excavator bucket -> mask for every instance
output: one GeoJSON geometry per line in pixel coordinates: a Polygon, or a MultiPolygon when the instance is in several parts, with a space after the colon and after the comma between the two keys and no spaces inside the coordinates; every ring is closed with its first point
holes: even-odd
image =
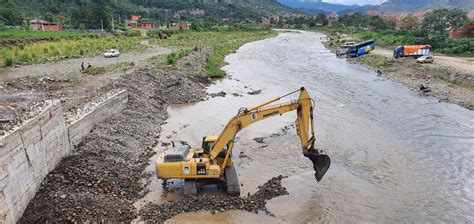
{"type": "Polygon", "coordinates": [[[312,147],[312,148],[305,153],[303,155],[307,157],[312,161],[314,170],[315,170],[315,177],[318,182],[321,180],[329,168],[330,166],[331,160],[330,162],[330,157],[322,152],[312,147]]]}

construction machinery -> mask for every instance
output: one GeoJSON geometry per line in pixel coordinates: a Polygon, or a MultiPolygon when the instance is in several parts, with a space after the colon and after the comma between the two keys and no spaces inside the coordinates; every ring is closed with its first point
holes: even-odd
{"type": "Polygon", "coordinates": [[[330,165],[330,158],[320,150],[314,148],[315,140],[315,129],[313,119],[313,112],[314,102],[309,95],[305,88],[301,87],[300,89],[279,97],[274,98],[257,106],[250,108],[241,108],[238,112],[227,124],[219,136],[208,135],[203,138],[202,144],[202,148],[192,148],[187,145],[172,148],[160,154],[156,162],[156,169],[157,177],[165,181],[168,179],[184,179],[184,194],[189,195],[196,194],[198,190],[198,184],[223,183],[229,195],[234,196],[240,196],[240,187],[236,171],[232,161],[232,151],[234,144],[234,140],[238,132],[253,123],[269,118],[296,110],[297,114],[296,125],[297,133],[301,141],[303,155],[307,157],[312,161],[315,172],[315,178],[319,182],[325,174],[330,165]],[[272,105],[271,104],[293,94],[300,92],[298,99],[288,102],[272,105]]]}

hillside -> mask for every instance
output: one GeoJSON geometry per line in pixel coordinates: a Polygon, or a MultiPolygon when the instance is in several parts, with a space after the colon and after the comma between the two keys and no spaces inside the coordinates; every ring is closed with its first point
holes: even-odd
{"type": "Polygon", "coordinates": [[[327,12],[325,13],[332,12],[338,12],[346,10],[354,10],[360,7],[361,6],[354,5],[350,6],[346,5],[335,4],[327,3],[319,1],[315,1],[293,0],[278,0],[278,2],[284,5],[294,8],[300,9],[307,12],[327,12]]]}
{"type": "Polygon", "coordinates": [[[0,5],[0,20],[2,20],[8,25],[20,25],[22,20],[35,18],[42,19],[51,20],[59,14],[64,14],[66,18],[85,17],[93,17],[95,21],[93,25],[85,24],[87,28],[95,26],[102,20],[109,20],[106,18],[127,18],[133,14],[156,20],[167,20],[171,18],[178,19],[201,18],[208,18],[219,19],[223,18],[238,19],[257,19],[263,16],[292,14],[296,12],[282,5],[275,0],[189,0],[185,1],[175,0],[77,0],[73,1],[65,0],[4,0],[0,5]]]}
{"type": "Polygon", "coordinates": [[[378,10],[388,12],[388,11],[403,12],[424,11],[439,8],[455,8],[470,9],[474,9],[474,0],[390,0],[378,6],[364,6],[359,8],[353,11],[360,11],[362,12],[372,10],[378,10]]]}

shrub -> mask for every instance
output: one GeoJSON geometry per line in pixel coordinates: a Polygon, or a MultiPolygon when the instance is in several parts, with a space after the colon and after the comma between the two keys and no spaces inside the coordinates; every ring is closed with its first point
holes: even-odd
{"type": "Polygon", "coordinates": [[[4,66],[7,67],[14,65],[13,64],[13,59],[10,57],[6,57],[8,58],[5,58],[4,66]]]}

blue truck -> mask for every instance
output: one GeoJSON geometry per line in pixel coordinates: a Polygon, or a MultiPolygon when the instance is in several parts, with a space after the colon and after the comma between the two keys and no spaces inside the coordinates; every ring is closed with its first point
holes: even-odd
{"type": "Polygon", "coordinates": [[[362,42],[356,43],[352,45],[348,46],[347,51],[347,55],[351,56],[352,57],[358,57],[366,54],[375,49],[375,41],[373,40],[368,40],[362,42]]]}
{"type": "Polygon", "coordinates": [[[375,49],[375,41],[373,40],[369,40],[361,42],[341,45],[341,50],[336,51],[336,55],[339,56],[344,56],[344,55],[352,57],[358,57],[366,54],[375,49]]]}

